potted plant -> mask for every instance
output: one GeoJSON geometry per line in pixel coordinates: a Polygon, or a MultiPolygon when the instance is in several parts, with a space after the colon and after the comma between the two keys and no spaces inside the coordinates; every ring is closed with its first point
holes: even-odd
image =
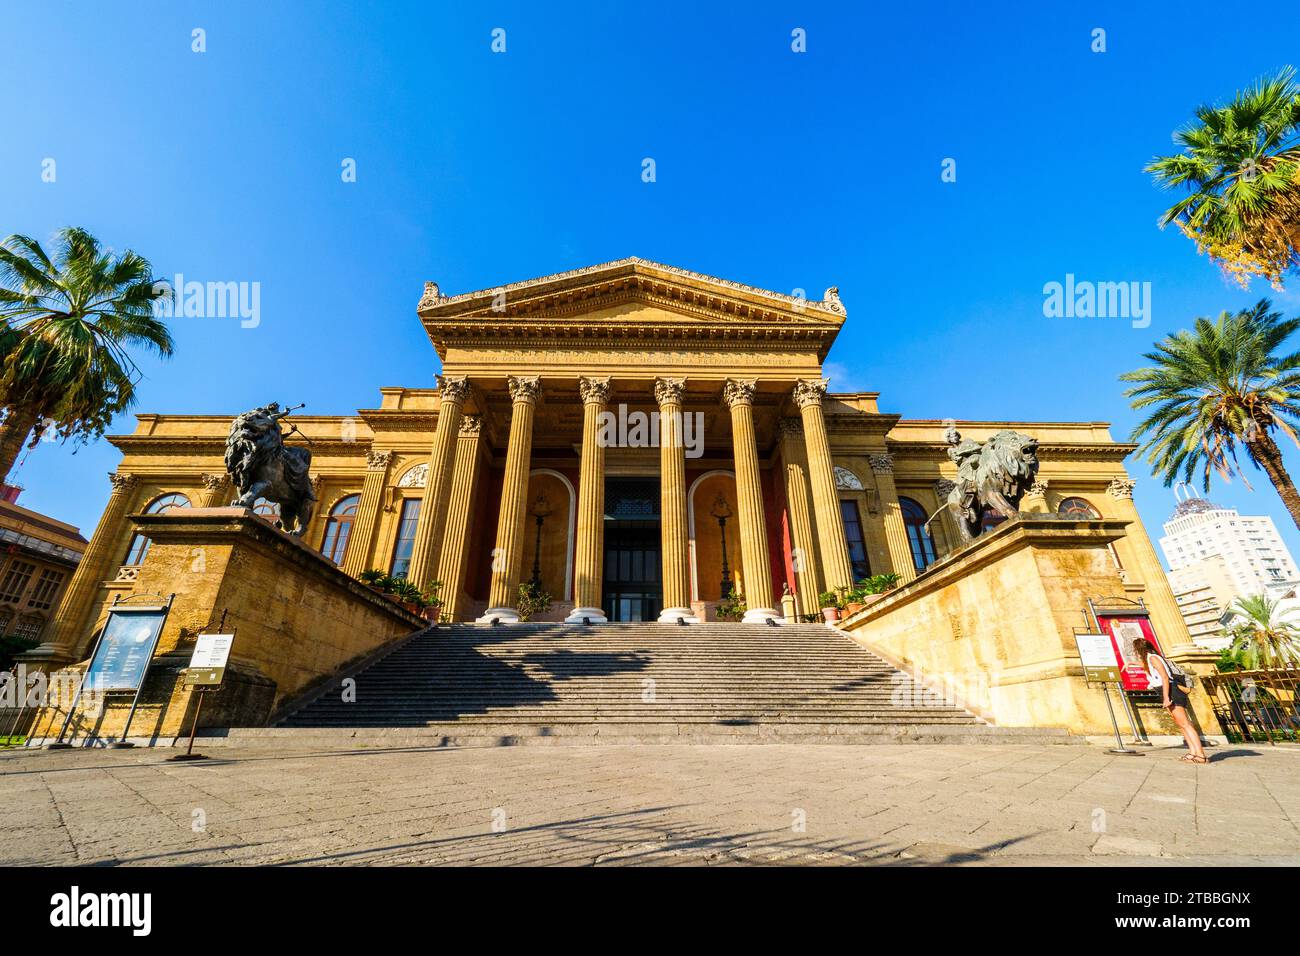
{"type": "Polygon", "coordinates": [[[442,581],[433,580],[427,583],[422,591],[423,613],[426,619],[432,623],[438,623],[444,602],[441,596],[442,581]]]}
{"type": "Polygon", "coordinates": [[[400,603],[409,611],[413,613],[419,613],[424,603],[421,591],[414,583],[404,579],[396,579],[391,582],[391,592],[396,599],[400,603]]]}
{"type": "Polygon", "coordinates": [[[519,600],[517,609],[521,621],[528,621],[536,614],[544,613],[550,610],[553,600],[552,596],[539,585],[530,581],[519,585],[519,600]]]}
{"type": "Polygon", "coordinates": [[[729,589],[727,595],[717,606],[715,610],[715,616],[718,621],[741,621],[748,608],[733,587],[729,589]]]}
{"type": "Polygon", "coordinates": [[[838,595],[832,591],[824,591],[819,596],[819,602],[825,623],[834,623],[839,620],[840,612],[840,601],[838,595]]]}
{"type": "Polygon", "coordinates": [[[388,578],[386,573],[377,569],[372,568],[364,570],[358,575],[358,579],[364,584],[376,591],[381,592],[385,590],[384,585],[388,578]]]}

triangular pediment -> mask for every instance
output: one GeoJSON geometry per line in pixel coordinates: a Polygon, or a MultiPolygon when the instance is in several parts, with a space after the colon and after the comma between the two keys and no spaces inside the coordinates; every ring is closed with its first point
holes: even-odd
{"type": "Polygon", "coordinates": [[[833,287],[819,299],[777,292],[637,258],[629,258],[455,295],[444,295],[436,283],[428,283],[417,310],[422,317],[447,317],[472,314],[486,308],[498,314],[516,309],[535,315],[540,308],[565,313],[575,304],[591,300],[595,312],[612,303],[601,299],[629,300],[676,305],[675,311],[684,316],[713,312],[741,321],[754,319],[771,321],[838,322],[845,318],[845,310],[833,287]]]}

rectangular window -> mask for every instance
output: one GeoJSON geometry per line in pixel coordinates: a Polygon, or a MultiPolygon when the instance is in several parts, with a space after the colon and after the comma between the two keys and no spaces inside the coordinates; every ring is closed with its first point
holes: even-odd
{"type": "Polygon", "coordinates": [[[19,560],[15,560],[10,567],[3,580],[0,584],[0,601],[15,603],[18,602],[26,588],[35,569],[35,565],[19,560]]]}
{"type": "Polygon", "coordinates": [[[414,545],[421,504],[421,498],[408,498],[403,501],[390,573],[394,577],[404,578],[408,573],[414,545]]]}
{"type": "Polygon", "coordinates": [[[870,576],[870,568],[862,525],[856,501],[841,499],[840,504],[854,583],[870,576]]]}
{"type": "Polygon", "coordinates": [[[65,576],[63,572],[51,569],[43,569],[30,598],[27,603],[28,607],[40,609],[47,609],[51,607],[55,596],[65,576]]]}

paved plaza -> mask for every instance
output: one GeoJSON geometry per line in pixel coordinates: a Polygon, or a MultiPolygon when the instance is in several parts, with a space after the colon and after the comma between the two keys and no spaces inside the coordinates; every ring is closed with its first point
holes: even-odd
{"type": "Polygon", "coordinates": [[[25,865],[350,864],[996,864],[1300,864],[1300,748],[1219,746],[1209,766],[1179,764],[1182,748],[1158,748],[1141,757],[1117,757],[1094,745],[619,746],[352,751],[317,754],[214,747],[209,761],[169,763],[170,749],[0,752],[0,863],[25,865]]]}

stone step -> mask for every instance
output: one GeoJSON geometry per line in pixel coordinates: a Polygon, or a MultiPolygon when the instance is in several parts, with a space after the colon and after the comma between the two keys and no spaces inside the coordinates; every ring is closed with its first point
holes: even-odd
{"type": "Polygon", "coordinates": [[[510,746],[517,745],[795,744],[860,745],[924,743],[975,744],[1082,744],[1083,740],[1053,729],[991,727],[986,725],[923,725],[897,724],[868,728],[846,728],[839,724],[815,725],[764,724],[743,726],[660,723],[556,723],[535,726],[504,722],[496,724],[464,724],[459,722],[415,727],[241,728],[200,732],[200,750],[228,745],[249,748],[325,750],[510,746]]]}

